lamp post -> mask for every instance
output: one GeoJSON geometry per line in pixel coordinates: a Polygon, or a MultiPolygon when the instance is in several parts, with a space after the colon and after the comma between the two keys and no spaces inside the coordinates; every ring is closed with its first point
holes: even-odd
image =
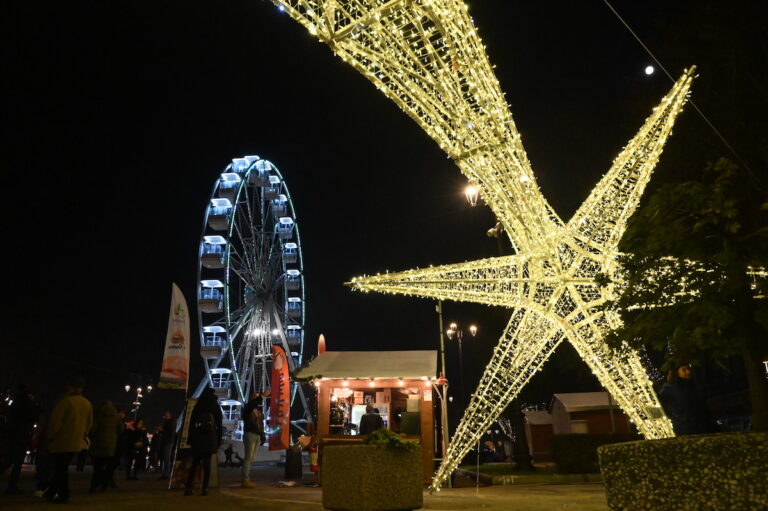
{"type": "Polygon", "coordinates": [[[152,385],[148,385],[144,387],[139,386],[133,387],[130,385],[125,385],[125,389],[126,393],[135,392],[135,395],[132,402],[133,409],[131,410],[134,415],[133,419],[135,423],[137,420],[138,411],[141,405],[141,401],[144,396],[143,392],[150,393],[153,389],[152,385]]]}
{"type": "MultiPolygon", "coordinates": [[[[459,377],[460,383],[460,398],[462,407],[465,408],[464,387],[463,352],[462,342],[464,335],[464,329],[460,327],[457,323],[452,322],[446,332],[449,340],[451,340],[455,337],[458,341],[460,373],[459,377]]],[[[473,324],[468,327],[467,329],[472,337],[476,336],[478,330],[477,326],[473,324]]]]}
{"type": "MultiPolygon", "coordinates": [[[[440,381],[445,382],[440,386],[442,387],[441,400],[441,430],[442,444],[441,455],[444,460],[449,442],[448,421],[448,414],[447,409],[448,405],[447,392],[448,385],[446,375],[445,352],[444,332],[442,312],[442,301],[438,301],[436,309],[439,321],[440,349],[441,368],[440,375],[440,381]]],[[[451,481],[449,478],[448,485],[451,486],[451,481]]]]}

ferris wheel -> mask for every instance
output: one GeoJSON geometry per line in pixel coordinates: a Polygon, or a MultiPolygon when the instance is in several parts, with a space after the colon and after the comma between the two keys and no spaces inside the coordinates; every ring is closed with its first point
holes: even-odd
{"type": "MultiPolygon", "coordinates": [[[[206,207],[198,257],[198,324],[200,329],[201,351],[207,374],[195,392],[196,397],[206,385],[213,387],[223,408],[226,429],[237,440],[242,430],[238,412],[251,393],[269,390],[272,364],[272,347],[277,344],[285,350],[291,371],[302,362],[305,310],[302,250],[296,215],[288,188],[277,168],[270,162],[257,156],[247,156],[232,160],[215,182],[209,203],[206,207]]],[[[291,423],[303,431],[301,424],[312,419],[300,385],[293,385],[291,401],[296,406],[299,418],[291,423]]]]}

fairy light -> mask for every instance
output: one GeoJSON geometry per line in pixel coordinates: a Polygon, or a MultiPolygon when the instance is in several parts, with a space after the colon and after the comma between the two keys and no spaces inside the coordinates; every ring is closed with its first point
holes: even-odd
{"type": "Polygon", "coordinates": [[[400,0],[272,0],[347,63],[356,69],[414,120],[451,157],[469,181],[482,192],[482,199],[493,210],[517,255],[352,279],[353,289],[504,306],[514,311],[431,485],[435,491],[562,341],[567,339],[646,438],[660,438],[674,436],[670,421],[664,415],[637,353],[628,348],[616,353],[603,343],[604,334],[621,323],[617,312],[601,310],[600,306],[617,297],[624,285],[616,260],[618,244],[648,182],[674,124],[688,96],[695,68],[688,69],[653,111],[570,221],[561,220],[544,198],[538,186],[514,122],[480,38],[462,0],[434,0],[427,2],[408,2],[400,0]],[[615,282],[601,289],[594,280],[597,273],[609,274],[615,282]]]}

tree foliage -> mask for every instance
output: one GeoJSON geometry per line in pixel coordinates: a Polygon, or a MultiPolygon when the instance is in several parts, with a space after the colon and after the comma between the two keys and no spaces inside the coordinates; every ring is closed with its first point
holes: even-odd
{"type": "Polygon", "coordinates": [[[635,348],[650,347],[664,352],[669,362],[687,362],[704,356],[719,360],[735,356],[743,357],[746,365],[754,409],[756,398],[768,398],[760,361],[768,354],[768,278],[754,276],[755,269],[768,268],[768,205],[762,192],[751,185],[732,162],[721,159],[705,168],[700,180],[664,185],[651,195],[645,205],[632,217],[620,246],[622,275],[626,285],[618,299],[607,306],[621,311],[625,326],[608,334],[607,343],[616,348],[626,343],[635,348]]]}

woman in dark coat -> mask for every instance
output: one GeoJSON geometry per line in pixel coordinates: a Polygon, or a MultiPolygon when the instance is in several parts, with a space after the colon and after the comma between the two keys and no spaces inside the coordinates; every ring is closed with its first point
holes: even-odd
{"type": "Polygon", "coordinates": [[[192,412],[190,420],[189,441],[193,457],[186,484],[185,496],[193,495],[193,484],[198,465],[202,463],[203,475],[200,496],[206,496],[211,470],[211,459],[218,449],[222,438],[223,420],[221,409],[216,396],[212,388],[205,388],[192,412]]]}
{"type": "Polygon", "coordinates": [[[665,411],[673,423],[674,432],[678,435],[688,435],[712,433],[718,431],[709,413],[705,397],[698,387],[691,378],[692,374],[691,367],[687,364],[677,366],[668,373],[667,381],[662,387],[659,393],[659,399],[665,411]]]}

